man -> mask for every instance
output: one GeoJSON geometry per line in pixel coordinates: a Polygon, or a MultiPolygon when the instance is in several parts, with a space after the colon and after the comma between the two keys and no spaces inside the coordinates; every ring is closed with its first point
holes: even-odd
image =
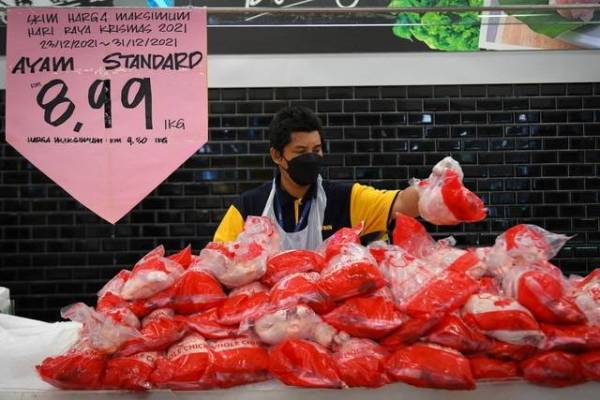
{"type": "Polygon", "coordinates": [[[319,173],[323,160],[323,144],[321,123],[311,110],[301,107],[286,107],[276,114],[269,128],[271,158],[279,169],[273,181],[243,193],[229,208],[214,235],[214,240],[224,242],[233,241],[242,230],[245,218],[250,215],[265,215],[270,217],[276,225],[282,239],[282,249],[300,248],[315,249],[327,238],[341,228],[355,226],[364,220],[361,237],[376,238],[386,233],[388,225],[397,212],[412,216],[418,216],[418,192],[412,187],[402,190],[379,190],[357,183],[341,183],[322,180],[319,173]]]}

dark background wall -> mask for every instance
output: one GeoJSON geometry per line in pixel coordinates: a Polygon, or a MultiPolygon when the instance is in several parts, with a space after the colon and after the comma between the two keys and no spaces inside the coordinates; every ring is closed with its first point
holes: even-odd
{"type": "MultiPolygon", "coordinates": [[[[271,178],[273,170],[267,154],[266,128],[273,113],[286,104],[301,104],[317,110],[326,127],[328,167],[324,174],[331,179],[360,181],[382,188],[405,188],[410,177],[427,177],[432,165],[449,153],[463,164],[466,185],[483,197],[489,208],[489,219],[476,224],[437,229],[439,236],[453,234],[461,245],[488,245],[506,228],[521,222],[537,224],[553,231],[576,235],[555,260],[565,273],[585,274],[600,265],[599,201],[600,174],[600,84],[554,84],[447,86],[210,89],[210,141],[114,227],[98,218],[75,201],[5,143],[3,114],[0,142],[0,285],[10,287],[18,315],[47,320],[58,320],[60,307],[81,300],[93,305],[96,291],[121,268],[128,267],[157,244],[164,244],[171,253],[191,243],[197,253],[210,239],[226,207],[237,194],[271,178]]],[[[0,98],[4,105],[4,90],[0,98]]]]}

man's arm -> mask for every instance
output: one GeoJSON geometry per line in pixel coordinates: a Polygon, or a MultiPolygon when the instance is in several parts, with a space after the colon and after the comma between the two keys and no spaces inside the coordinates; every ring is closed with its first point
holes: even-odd
{"type": "Polygon", "coordinates": [[[390,221],[395,218],[396,213],[401,213],[413,217],[419,216],[418,204],[419,198],[419,194],[414,186],[410,186],[405,189],[399,192],[395,200],[390,213],[390,221]]]}

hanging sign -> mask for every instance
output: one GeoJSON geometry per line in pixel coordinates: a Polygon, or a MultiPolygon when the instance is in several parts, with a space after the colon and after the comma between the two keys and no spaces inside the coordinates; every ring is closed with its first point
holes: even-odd
{"type": "Polygon", "coordinates": [[[6,130],[7,141],[40,170],[89,209],[111,223],[118,221],[206,142],[208,125],[206,37],[206,13],[205,9],[73,8],[9,8],[7,69],[6,130]]]}

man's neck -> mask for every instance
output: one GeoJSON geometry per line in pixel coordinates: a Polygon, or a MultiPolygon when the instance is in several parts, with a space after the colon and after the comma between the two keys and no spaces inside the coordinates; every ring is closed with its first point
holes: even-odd
{"type": "Polygon", "coordinates": [[[310,188],[310,185],[305,186],[301,186],[292,181],[289,177],[284,175],[285,174],[280,174],[280,183],[282,188],[289,194],[295,198],[298,199],[302,199],[310,188]]]}

